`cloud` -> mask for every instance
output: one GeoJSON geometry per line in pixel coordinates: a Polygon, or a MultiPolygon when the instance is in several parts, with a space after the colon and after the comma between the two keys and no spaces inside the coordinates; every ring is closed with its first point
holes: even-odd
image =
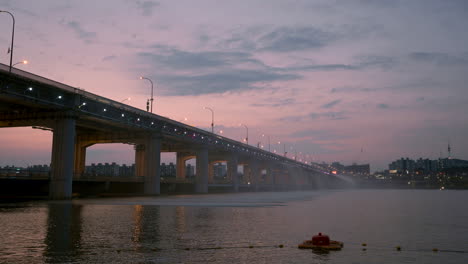
{"type": "Polygon", "coordinates": [[[316,64],[312,65],[296,66],[286,67],[278,70],[289,71],[341,71],[345,70],[354,71],[365,70],[371,68],[380,68],[386,70],[393,68],[398,64],[396,59],[391,57],[386,56],[370,55],[364,55],[360,56],[356,56],[354,64],[316,64]]]}
{"type": "Polygon", "coordinates": [[[298,27],[279,27],[268,33],[260,37],[257,44],[260,50],[263,50],[277,52],[285,52],[301,50],[314,49],[321,48],[328,45],[337,39],[336,35],[330,32],[327,32],[317,28],[308,26],[300,26],[298,27]]]}
{"type": "Polygon", "coordinates": [[[353,5],[357,4],[370,7],[383,8],[394,8],[399,6],[400,5],[400,1],[396,0],[347,0],[344,2],[349,2],[347,3],[353,5]]]}
{"type": "Polygon", "coordinates": [[[374,92],[378,89],[372,88],[368,88],[350,87],[335,87],[330,90],[330,93],[342,93],[359,92],[374,92]]]}
{"type": "Polygon", "coordinates": [[[200,51],[202,52],[180,50],[174,47],[159,45],[154,45],[151,52],[141,52],[136,54],[138,61],[146,63],[150,68],[158,68],[158,74],[155,78],[171,87],[165,93],[169,95],[192,95],[207,94],[256,89],[262,88],[266,82],[295,80],[303,78],[299,75],[294,73],[284,72],[278,69],[264,65],[261,61],[254,59],[250,53],[244,52],[200,51]]]}
{"type": "Polygon", "coordinates": [[[146,1],[140,2],[142,1],[137,1],[136,3],[139,9],[141,9],[142,13],[142,15],[146,16],[150,16],[153,14],[154,8],[159,6],[160,5],[158,2],[150,1],[146,1]]]}
{"type": "Polygon", "coordinates": [[[308,129],[306,130],[297,131],[289,135],[293,138],[310,138],[316,140],[334,140],[350,138],[351,137],[344,134],[342,135],[336,133],[336,132],[328,130],[312,130],[308,129]]]}
{"type": "Polygon", "coordinates": [[[431,63],[440,66],[468,66],[468,53],[465,53],[458,56],[454,56],[447,53],[429,52],[414,52],[409,54],[409,58],[417,62],[431,63]]]}
{"type": "Polygon", "coordinates": [[[335,100],[325,104],[320,107],[322,108],[331,108],[336,105],[340,103],[343,100],[339,99],[337,100],[335,100]]]}
{"type": "Polygon", "coordinates": [[[142,52],[137,54],[141,59],[147,62],[175,69],[189,69],[212,68],[216,68],[224,66],[230,66],[238,64],[251,64],[265,66],[261,62],[252,58],[251,54],[244,52],[221,52],[217,51],[199,52],[184,51],[175,48],[164,46],[155,46],[155,52],[142,52]]]}
{"type": "Polygon", "coordinates": [[[349,119],[349,117],[346,117],[344,112],[342,111],[340,112],[328,112],[314,113],[310,113],[308,116],[309,118],[314,120],[316,119],[335,120],[342,120],[349,119]]]}
{"type": "Polygon", "coordinates": [[[96,32],[92,32],[84,30],[80,24],[81,23],[79,23],[75,21],[71,21],[67,23],[66,26],[72,29],[78,37],[88,44],[93,42],[97,39],[97,35],[96,32]]]}
{"type": "Polygon", "coordinates": [[[194,95],[220,93],[231,91],[237,91],[257,89],[261,89],[261,87],[255,85],[256,83],[278,81],[285,81],[289,80],[300,79],[300,76],[292,74],[279,74],[271,71],[259,70],[235,69],[228,70],[222,70],[211,73],[192,75],[183,74],[168,76],[167,75],[158,77],[162,81],[171,85],[171,89],[166,91],[166,95],[194,95]]]}
{"type": "Polygon", "coordinates": [[[389,105],[388,104],[380,103],[382,104],[377,104],[377,108],[382,109],[388,109],[389,107],[389,105]]]}
{"type": "Polygon", "coordinates": [[[317,119],[326,120],[345,120],[350,118],[344,114],[346,113],[342,111],[339,112],[322,112],[316,113],[312,112],[307,115],[300,115],[286,116],[279,119],[279,121],[284,122],[298,123],[299,122],[306,122],[312,120],[319,120],[317,119]]]}
{"type": "Polygon", "coordinates": [[[359,69],[374,67],[378,67],[387,70],[392,68],[397,65],[397,61],[396,58],[386,56],[376,55],[361,55],[354,58],[358,61],[357,66],[359,69]]]}
{"type": "Polygon", "coordinates": [[[293,98],[287,98],[285,99],[277,99],[276,102],[270,103],[255,103],[250,105],[250,106],[259,107],[275,107],[273,108],[284,106],[291,105],[295,103],[297,101],[293,98]]]}
{"type": "Polygon", "coordinates": [[[114,55],[109,55],[111,56],[106,56],[101,59],[103,61],[112,61],[116,59],[118,57],[114,55]]]}
{"type": "Polygon", "coordinates": [[[282,117],[278,120],[282,122],[295,123],[302,122],[307,119],[307,116],[299,115],[295,115],[293,116],[288,116],[282,117]]]}
{"type": "Polygon", "coordinates": [[[309,65],[297,67],[293,67],[287,68],[284,70],[293,71],[327,71],[348,70],[358,70],[361,68],[357,65],[336,64],[323,64],[321,65],[309,65]]]}

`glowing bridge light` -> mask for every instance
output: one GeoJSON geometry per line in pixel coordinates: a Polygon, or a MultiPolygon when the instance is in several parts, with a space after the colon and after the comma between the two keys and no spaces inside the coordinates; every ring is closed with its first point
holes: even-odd
{"type": "Polygon", "coordinates": [[[62,95],[60,95],[56,98],[58,99],[62,99],[62,95]]]}
{"type": "Polygon", "coordinates": [[[140,118],[137,118],[137,121],[140,121],[140,118]]]}
{"type": "Polygon", "coordinates": [[[125,114],[123,113],[122,112],[121,117],[125,117],[125,114]]]}
{"type": "Polygon", "coordinates": [[[33,91],[33,89],[34,88],[30,87],[26,90],[33,91]]]}
{"type": "Polygon", "coordinates": [[[151,122],[151,125],[154,125],[154,122],[151,122]]]}
{"type": "Polygon", "coordinates": [[[105,112],[108,110],[105,108],[102,110],[105,112]]]}

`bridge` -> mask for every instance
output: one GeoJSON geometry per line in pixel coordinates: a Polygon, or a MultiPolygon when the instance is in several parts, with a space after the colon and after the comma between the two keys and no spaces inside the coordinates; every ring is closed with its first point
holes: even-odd
{"type": "Polygon", "coordinates": [[[248,182],[254,190],[269,185],[273,190],[275,186],[290,185],[317,186],[331,177],[318,164],[301,162],[179,122],[123,104],[119,102],[15,68],[10,73],[8,65],[0,64],[0,127],[38,127],[42,129],[49,130],[53,133],[49,195],[49,199],[67,199],[72,197],[72,182],[84,177],[87,148],[95,144],[110,143],[125,143],[134,145],[135,155],[135,177],[143,179],[145,195],[160,195],[160,167],[161,152],[176,152],[176,179],[182,182],[185,178],[185,161],[196,158],[195,193],[208,193],[208,186],[213,183],[213,164],[226,161],[228,183],[234,191],[239,191],[239,186],[248,182]],[[244,165],[244,177],[239,177],[237,171],[239,165],[244,165]]]}

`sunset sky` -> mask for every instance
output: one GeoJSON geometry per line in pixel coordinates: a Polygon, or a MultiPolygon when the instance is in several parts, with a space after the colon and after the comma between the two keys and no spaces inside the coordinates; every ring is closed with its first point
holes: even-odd
{"type": "MultiPolygon", "coordinates": [[[[468,160],[468,0],[289,0],[183,1],[87,0],[77,1],[55,0],[0,0],[0,10],[10,11],[16,17],[14,62],[26,59],[31,63],[18,68],[119,101],[131,96],[130,105],[144,110],[150,93],[150,84],[138,78],[142,74],[155,82],[154,113],[209,130],[212,114],[203,107],[214,108],[216,130],[233,139],[240,140],[245,137],[245,129],[240,123],[249,126],[249,143],[254,146],[260,141],[267,147],[267,140],[262,134],[270,136],[272,149],[283,151],[283,142],[289,153],[301,153],[302,157],[316,162],[371,163],[371,170],[385,169],[390,162],[401,157],[437,159],[441,154],[446,158],[448,141],[454,157],[468,160]]],[[[46,164],[50,162],[51,133],[27,128],[1,128],[0,133],[0,165],[46,164]]],[[[133,163],[132,147],[128,145],[100,146],[91,147],[87,162],[104,162],[133,163]]],[[[8,48],[11,38],[11,16],[0,12],[0,63],[9,64],[8,48]]]]}

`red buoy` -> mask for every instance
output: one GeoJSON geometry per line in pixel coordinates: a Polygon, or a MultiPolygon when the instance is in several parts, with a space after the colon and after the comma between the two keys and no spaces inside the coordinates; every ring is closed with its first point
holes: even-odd
{"type": "Polygon", "coordinates": [[[329,236],[325,235],[321,233],[319,233],[319,234],[312,237],[312,244],[318,246],[326,246],[330,245],[330,240],[329,236]]]}

